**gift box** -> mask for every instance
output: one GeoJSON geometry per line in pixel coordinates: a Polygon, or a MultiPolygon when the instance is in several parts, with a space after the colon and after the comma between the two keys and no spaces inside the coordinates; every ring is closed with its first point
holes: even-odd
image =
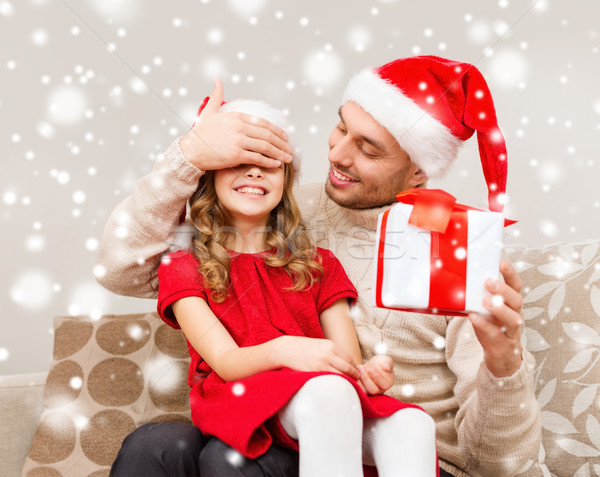
{"type": "Polygon", "coordinates": [[[499,279],[499,266],[502,247],[502,228],[514,221],[505,220],[501,213],[480,210],[457,203],[453,196],[441,190],[420,188],[408,190],[397,195],[398,202],[379,216],[375,252],[374,283],[374,303],[378,307],[426,313],[465,316],[470,312],[489,314],[482,304],[484,296],[489,295],[484,286],[486,278],[499,279]]]}

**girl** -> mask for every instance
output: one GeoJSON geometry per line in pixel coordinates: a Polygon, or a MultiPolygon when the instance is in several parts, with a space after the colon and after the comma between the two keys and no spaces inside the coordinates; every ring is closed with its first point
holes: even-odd
{"type": "MultiPolygon", "coordinates": [[[[434,422],[422,409],[381,394],[393,384],[393,364],[387,356],[376,356],[363,364],[348,305],[357,299],[357,293],[337,259],[328,250],[313,247],[291,192],[298,165],[298,160],[273,168],[244,165],[204,173],[190,202],[190,216],[196,230],[192,251],[170,253],[159,267],[159,315],[170,325],[183,330],[191,357],[189,376],[192,421],[205,434],[214,435],[250,459],[265,453],[273,441],[300,451],[300,476],[363,476],[362,464],[375,465],[380,476],[435,476],[437,471],[434,422]]],[[[222,105],[220,112],[239,111],[262,117],[285,129],[285,120],[282,113],[260,102],[238,100],[222,105]]]]}

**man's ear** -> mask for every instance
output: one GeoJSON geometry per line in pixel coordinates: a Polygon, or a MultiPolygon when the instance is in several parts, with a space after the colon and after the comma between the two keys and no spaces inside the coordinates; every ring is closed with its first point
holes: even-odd
{"type": "Polygon", "coordinates": [[[417,164],[412,164],[411,171],[410,169],[408,183],[413,189],[424,184],[428,181],[428,177],[423,170],[416,165],[417,164]]]}

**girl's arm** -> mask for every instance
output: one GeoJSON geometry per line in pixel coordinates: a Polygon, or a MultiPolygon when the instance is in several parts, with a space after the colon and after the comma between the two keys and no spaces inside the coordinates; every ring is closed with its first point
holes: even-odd
{"type": "Polygon", "coordinates": [[[358,339],[350,314],[348,302],[348,298],[341,298],[333,303],[331,306],[322,311],[319,317],[321,325],[325,338],[330,339],[348,351],[357,365],[361,365],[363,362],[358,339]]]}
{"type": "Polygon", "coordinates": [[[239,380],[260,372],[286,367],[302,371],[329,371],[347,374],[357,379],[359,375],[350,354],[330,340],[291,336],[283,336],[259,345],[240,348],[204,300],[198,297],[186,297],[173,303],[172,310],[186,338],[213,370],[225,381],[239,380]]]}
{"type": "Polygon", "coordinates": [[[362,357],[357,335],[350,315],[348,302],[347,298],[342,298],[334,303],[320,314],[320,322],[325,338],[329,339],[350,353],[360,372],[359,382],[367,393],[374,395],[383,393],[391,387],[394,381],[393,362],[388,356],[376,355],[363,365],[362,357]]]}

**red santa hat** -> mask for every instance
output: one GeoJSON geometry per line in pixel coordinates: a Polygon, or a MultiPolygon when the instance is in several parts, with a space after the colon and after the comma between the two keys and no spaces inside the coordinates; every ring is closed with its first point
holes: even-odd
{"type": "MultiPolygon", "coordinates": [[[[293,142],[290,132],[290,126],[282,110],[276,108],[260,100],[246,99],[236,99],[231,101],[223,102],[219,109],[220,112],[241,112],[253,116],[265,119],[284,130],[288,133],[289,138],[288,143],[293,150],[292,157],[292,165],[295,171],[294,180],[297,184],[300,174],[301,158],[299,153],[293,142]]],[[[197,116],[203,111],[210,97],[206,97],[198,109],[197,116]]]]}
{"type": "Polygon", "coordinates": [[[353,101],[360,106],[392,134],[411,159],[431,178],[441,177],[450,167],[456,158],[460,145],[477,132],[480,157],[488,190],[489,210],[502,212],[504,206],[507,172],[507,156],[504,138],[498,126],[493,100],[485,79],[475,66],[434,56],[418,56],[396,60],[377,68],[368,68],[355,75],[350,81],[344,93],[343,102],[353,101]]]}

